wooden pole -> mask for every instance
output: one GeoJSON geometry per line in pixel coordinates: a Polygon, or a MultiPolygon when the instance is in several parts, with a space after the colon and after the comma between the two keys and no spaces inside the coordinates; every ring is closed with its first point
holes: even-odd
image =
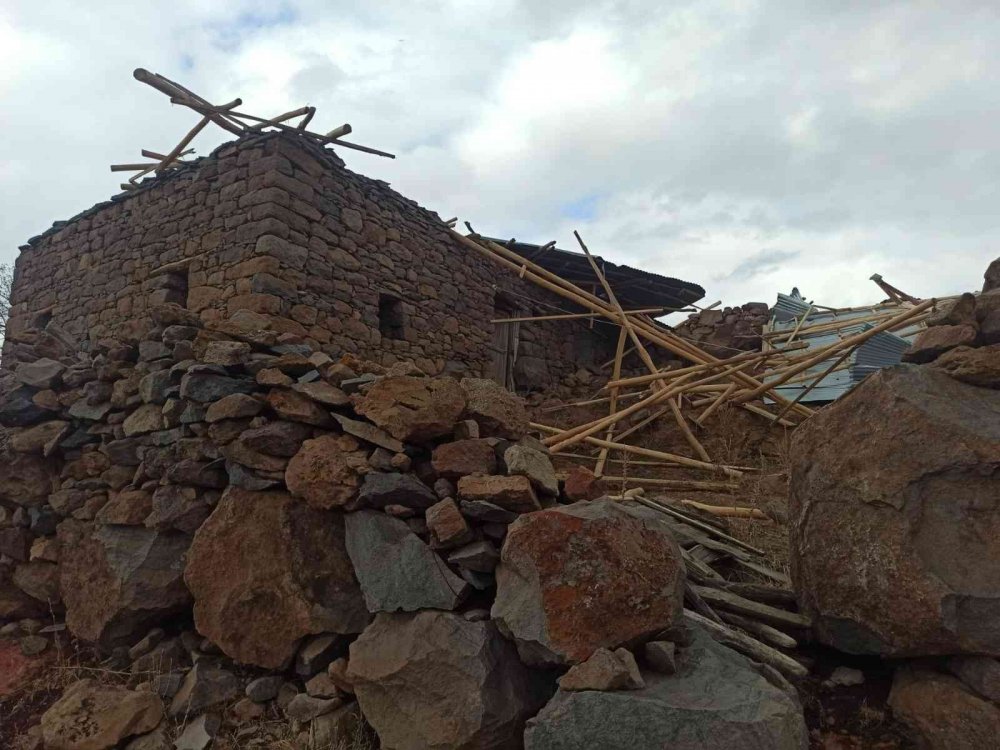
{"type": "MultiPolygon", "coordinates": [[[[619,335],[616,347],[616,352],[615,361],[612,378],[617,379],[621,374],[622,357],[627,337],[626,329],[622,326],[619,330],[619,335]]],[[[595,466],[594,475],[601,478],[604,468],[608,455],[608,449],[602,447],[595,466]]],[[[610,399],[609,414],[613,416],[617,412],[618,396],[619,388],[613,388],[610,393],[610,399]]],[[[611,440],[613,435],[614,425],[609,425],[606,436],[606,440],[611,440]]]]}
{"type": "Polygon", "coordinates": [[[712,460],[706,450],[690,429],[678,403],[680,397],[676,396],[668,400],[668,406],[672,413],[679,428],[690,446],[703,461],[711,462],[712,460]]]}

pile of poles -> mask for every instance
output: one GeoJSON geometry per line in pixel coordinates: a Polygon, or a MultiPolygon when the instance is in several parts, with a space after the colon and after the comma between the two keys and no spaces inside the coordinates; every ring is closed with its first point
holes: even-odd
{"type": "Polygon", "coordinates": [[[111,165],[111,172],[136,172],[121,188],[127,191],[136,189],[141,178],[153,172],[161,173],[175,169],[186,164],[182,157],[194,152],[187,147],[201,131],[211,123],[239,137],[259,132],[267,128],[295,134],[323,145],[334,145],[389,158],[395,158],[393,154],[344,140],[343,136],[352,133],[351,124],[344,124],[324,134],[313,132],[306,129],[316,113],[316,107],[305,106],[271,118],[261,117],[236,110],[242,103],[242,99],[237,98],[225,104],[215,105],[182,85],[163,76],[138,67],[133,74],[136,80],[148,85],[169,97],[171,102],[189,108],[202,117],[173,149],[166,153],[142,149],[142,157],[155,160],[151,162],[111,165]],[[301,118],[294,126],[288,122],[301,118]]]}
{"type": "Polygon", "coordinates": [[[721,360],[675,333],[643,311],[624,311],[602,271],[578,233],[574,233],[604,293],[604,298],[591,293],[497,243],[473,232],[466,236],[450,228],[451,234],[458,243],[517,273],[521,277],[620,327],[615,359],[604,397],[578,402],[574,405],[608,404],[608,415],[567,429],[540,423],[532,423],[554,455],[582,457],[570,451],[581,444],[599,449],[594,458],[594,473],[609,479],[656,485],[662,489],[732,491],[747,467],[730,466],[713,459],[697,436],[708,418],[725,404],[742,408],[769,421],[773,425],[791,428],[812,416],[814,410],[799,403],[806,390],[790,401],[774,389],[799,378],[809,378],[813,388],[845,361],[856,348],[883,331],[895,331],[914,325],[929,316],[938,302],[933,299],[912,303],[906,300],[875,316],[872,327],[815,350],[793,336],[784,341],[771,340],[763,351],[743,353],[721,360]],[[627,454],[629,460],[654,465],[699,471],[714,475],[711,480],[624,478],[605,475],[611,451],[627,454]],[[688,456],[638,446],[625,441],[659,418],[673,419],[691,449],[688,456]],[[622,378],[622,360],[629,343],[649,373],[634,377],[622,378]],[[662,349],[687,364],[679,368],[657,368],[648,348],[662,349]],[[818,374],[807,372],[828,361],[834,363],[818,374]],[[639,413],[641,420],[625,428],[626,420],[639,413]],[[773,403],[769,409],[762,401],[766,395],[773,403]]]}

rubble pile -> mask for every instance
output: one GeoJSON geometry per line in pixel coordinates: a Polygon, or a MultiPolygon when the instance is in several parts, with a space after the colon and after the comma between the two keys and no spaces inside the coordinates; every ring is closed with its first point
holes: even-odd
{"type": "Polygon", "coordinates": [[[683,736],[689,748],[714,747],[720,732],[742,747],[805,748],[807,737],[798,696],[780,674],[716,643],[683,615],[686,552],[676,542],[677,527],[646,507],[600,498],[594,478],[557,475],[546,448],[531,436],[523,402],[490,380],[426,377],[409,364],[382,367],[350,358],[334,361],[293,336],[229,321],[207,327],[191,312],[170,304],[154,308],[151,332],[137,344],[107,343],[80,354],[56,326],[20,333],[13,349],[16,362],[0,411],[11,440],[0,482],[0,622],[3,635],[20,639],[22,651],[44,651],[64,624],[72,636],[103,649],[115,671],[134,675],[129,688],[85,680],[71,686],[28,733],[25,748],[199,748],[265,714],[283,721],[259,724],[240,746],[269,747],[271,726],[294,733],[301,747],[335,747],[369,723],[384,748],[592,748],[589,726],[614,712],[619,734],[601,745],[613,748],[642,732],[665,744],[683,736]],[[708,689],[722,679],[732,690],[708,689]]]}
{"type": "Polygon", "coordinates": [[[728,358],[742,351],[756,351],[761,349],[763,327],[770,319],[770,308],[766,303],[750,302],[737,307],[727,307],[723,309],[708,309],[692,314],[673,329],[679,337],[696,343],[707,352],[715,357],[728,358]]]}
{"type": "Polygon", "coordinates": [[[813,619],[816,636],[824,643],[844,652],[898,658],[939,657],[898,671],[889,704],[895,715],[909,726],[922,747],[980,746],[1000,725],[1000,567],[1000,494],[996,485],[1000,460],[1000,289],[994,280],[1000,262],[993,262],[982,294],[965,294],[936,311],[904,357],[909,363],[877,372],[847,396],[822,410],[796,432],[789,508],[792,570],[802,612],[813,619]]]}

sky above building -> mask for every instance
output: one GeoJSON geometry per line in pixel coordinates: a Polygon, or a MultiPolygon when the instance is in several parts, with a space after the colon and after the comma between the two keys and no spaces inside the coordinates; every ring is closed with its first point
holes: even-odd
{"type": "MultiPolygon", "coordinates": [[[[549,2],[481,1],[336,2],[332,0],[75,2],[5,0],[0,9],[0,263],[12,262],[25,239],[117,192],[123,175],[109,172],[109,163],[141,161],[140,148],[167,152],[198,118],[132,78],[136,66],[160,72],[220,104],[241,96],[245,112],[274,115],[308,104],[319,108],[311,128],[322,132],[349,121],[355,141],[393,152],[396,160],[341,150],[349,168],[377,178],[446,218],[457,215],[483,233],[573,249],[573,229],[602,257],[702,284],[709,302],[772,301],[795,286],[822,305],[874,303],[883,296],[869,278],[873,272],[915,296],[926,297],[979,288],[987,263],[1000,254],[1000,90],[996,57],[1000,44],[1000,5],[994,2],[712,2],[549,2]]],[[[217,128],[205,130],[193,145],[201,155],[232,136],[217,128]]]]}

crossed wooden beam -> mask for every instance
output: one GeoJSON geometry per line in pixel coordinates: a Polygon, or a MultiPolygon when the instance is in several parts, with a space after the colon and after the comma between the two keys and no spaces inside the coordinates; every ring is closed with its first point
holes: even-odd
{"type": "Polygon", "coordinates": [[[243,102],[239,97],[223,105],[215,105],[182,85],[163,76],[138,67],[133,73],[135,79],[152,87],[169,97],[172,103],[185,106],[200,114],[201,119],[168,154],[143,149],[140,154],[153,162],[110,165],[112,172],[136,172],[127,182],[120,184],[123,190],[134,190],[141,178],[153,172],[161,173],[189,163],[180,158],[194,152],[187,146],[210,122],[237,136],[261,131],[268,127],[301,135],[323,145],[331,144],[389,158],[396,158],[393,154],[341,139],[352,132],[351,125],[345,123],[323,135],[306,129],[316,113],[316,107],[307,106],[287,112],[274,118],[267,118],[236,111],[243,102]],[[302,118],[296,125],[289,125],[287,121],[302,118]]]}

